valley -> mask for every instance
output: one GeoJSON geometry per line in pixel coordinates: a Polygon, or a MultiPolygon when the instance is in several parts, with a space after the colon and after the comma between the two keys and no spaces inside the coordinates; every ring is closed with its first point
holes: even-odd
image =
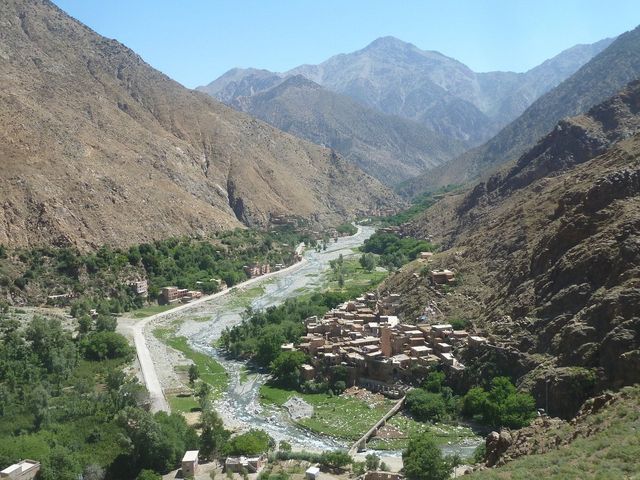
{"type": "Polygon", "coordinates": [[[119,2],[59,0],[3,0],[0,9],[0,477],[15,480],[446,480],[464,475],[472,479],[640,479],[640,163],[640,46],[639,5],[634,2],[492,2],[337,2],[119,2]]]}

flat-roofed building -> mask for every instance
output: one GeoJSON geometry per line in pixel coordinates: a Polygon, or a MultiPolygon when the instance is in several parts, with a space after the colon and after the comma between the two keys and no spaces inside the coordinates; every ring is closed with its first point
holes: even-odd
{"type": "Polygon", "coordinates": [[[35,478],[40,469],[40,462],[28,459],[25,459],[0,471],[0,478],[14,480],[31,480],[35,478]]]}
{"type": "Polygon", "coordinates": [[[198,464],[198,458],[199,450],[189,450],[191,451],[186,451],[182,459],[182,472],[183,478],[191,478],[195,476],[197,472],[198,464]]]}

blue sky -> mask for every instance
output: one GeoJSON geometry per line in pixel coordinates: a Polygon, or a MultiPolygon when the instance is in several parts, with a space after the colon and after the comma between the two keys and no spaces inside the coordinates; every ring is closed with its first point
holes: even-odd
{"type": "Polygon", "coordinates": [[[426,50],[435,50],[461,61],[477,72],[496,70],[524,71],[578,43],[590,43],[606,37],[615,36],[640,24],[640,0],[450,0],[430,1],[398,0],[394,1],[362,0],[247,0],[53,0],[58,6],[102,35],[119,40],[137,52],[150,64],[186,86],[193,87],[207,83],[233,67],[256,67],[282,72],[303,63],[318,63],[335,54],[358,50],[378,37],[392,35],[426,50]]]}

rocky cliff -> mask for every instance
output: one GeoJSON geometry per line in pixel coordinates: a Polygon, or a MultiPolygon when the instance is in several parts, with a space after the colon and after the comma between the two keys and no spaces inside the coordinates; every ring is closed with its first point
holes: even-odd
{"type": "MultiPolygon", "coordinates": [[[[634,82],[618,95],[580,116],[563,121],[513,166],[479,184],[467,194],[444,200],[407,228],[413,235],[434,237],[442,243],[444,252],[437,256],[436,263],[459,271],[460,283],[449,295],[431,296],[446,311],[467,317],[472,326],[492,337],[492,346],[467,358],[473,375],[497,368],[517,379],[523,387],[531,390],[542,407],[547,394],[552,415],[572,416],[586,397],[601,389],[640,382],[640,162],[640,82],[634,82]]],[[[389,288],[401,288],[411,282],[422,282],[407,275],[398,275],[389,288]]],[[[417,306],[423,305],[430,297],[429,292],[417,306]]],[[[415,310],[406,315],[420,314],[415,310]]]]}
{"type": "Polygon", "coordinates": [[[0,243],[18,245],[54,243],[93,246],[106,243],[123,245],[167,236],[200,234],[213,230],[266,223],[271,213],[300,215],[317,221],[339,222],[358,212],[394,203],[395,197],[382,185],[329,150],[305,142],[225,106],[203,94],[188,90],[147,65],[138,55],[116,41],[104,38],[72,19],[47,0],[9,0],[0,3],[0,158],[2,169],[0,180],[0,243]]]}

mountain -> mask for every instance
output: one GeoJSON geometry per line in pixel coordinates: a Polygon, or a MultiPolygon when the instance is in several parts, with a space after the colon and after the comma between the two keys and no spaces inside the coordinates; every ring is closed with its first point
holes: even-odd
{"type": "Polygon", "coordinates": [[[462,183],[491,171],[503,164],[514,160],[529,148],[562,118],[586,112],[592,106],[601,102],[622,88],[629,82],[640,77],[640,27],[621,35],[612,43],[561,84],[538,99],[520,116],[483,145],[466,153],[442,166],[409,182],[402,188],[404,192],[415,193],[431,188],[452,183],[462,183]]]}
{"type": "Polygon", "coordinates": [[[615,388],[640,382],[640,168],[640,81],[635,81],[615,96],[589,110],[587,114],[563,120],[514,164],[481,183],[467,194],[445,198],[405,228],[407,233],[420,237],[432,237],[444,247],[432,265],[456,270],[461,282],[447,295],[436,295],[408,270],[394,278],[386,288],[409,296],[405,317],[416,316],[433,301],[447,317],[469,319],[470,327],[491,339],[484,350],[464,354],[467,379],[503,373],[517,379],[520,386],[533,392],[541,407],[548,402],[549,414],[570,418],[588,396],[608,388],[615,388]]]}
{"type": "Polygon", "coordinates": [[[7,0],[0,3],[0,82],[0,156],[3,165],[0,180],[0,243],[18,245],[54,243],[93,246],[105,243],[121,245],[169,236],[201,234],[213,230],[249,225],[266,225],[272,213],[302,216],[315,221],[336,222],[372,208],[394,204],[396,198],[378,182],[331,151],[293,137],[222,104],[201,93],[186,89],[148,65],[139,56],[115,40],[105,39],[73,19],[47,0],[7,0]]]}
{"type": "Polygon", "coordinates": [[[230,105],[238,110],[248,113],[282,130],[315,143],[329,147],[342,154],[344,158],[389,186],[420,174],[425,170],[452,158],[466,150],[466,145],[462,142],[442,137],[419,124],[399,117],[385,114],[373,109],[365,107],[345,96],[334,93],[300,75],[285,78],[272,88],[258,93],[238,96],[230,101],[230,105]]]}
{"type": "Polygon", "coordinates": [[[263,87],[272,88],[278,79],[293,75],[301,75],[334,92],[348,96],[366,106],[422,123],[438,134],[477,145],[488,139],[502,127],[515,118],[534,100],[569,76],[610,43],[610,38],[591,45],[577,45],[525,73],[503,72],[476,73],[460,62],[435,51],[424,51],[411,44],[392,37],[384,37],[376,40],[366,47],[356,52],[334,56],[318,65],[303,65],[281,74],[252,69],[244,70],[234,69],[208,85],[198,88],[227,103],[233,98],[259,92],[263,87]]]}

